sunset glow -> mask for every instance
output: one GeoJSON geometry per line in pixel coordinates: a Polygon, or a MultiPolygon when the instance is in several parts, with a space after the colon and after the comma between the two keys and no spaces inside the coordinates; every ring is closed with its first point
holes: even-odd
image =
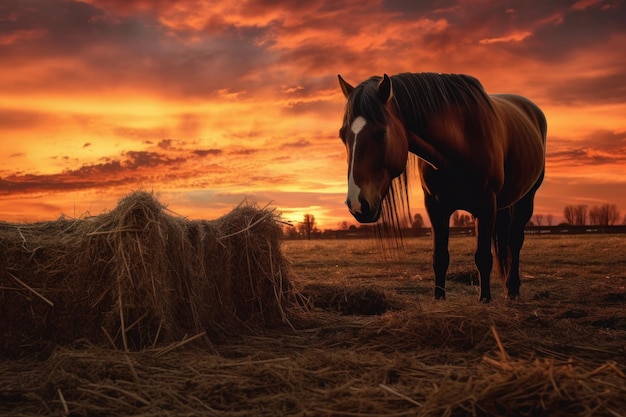
{"type": "MultiPolygon", "coordinates": [[[[245,200],[276,207],[287,221],[298,222],[306,212],[314,215],[320,228],[336,228],[341,221],[354,222],[344,204],[347,183],[346,152],[338,136],[345,101],[337,83],[337,73],[354,85],[372,75],[427,71],[470,74],[478,78],[489,93],[510,92],[528,96],[545,111],[549,123],[546,180],[537,195],[535,212],[561,220],[565,204],[616,204],[623,216],[626,212],[626,42],[626,3],[622,0],[539,1],[455,0],[417,2],[401,0],[354,1],[320,0],[301,2],[250,0],[239,1],[161,0],[19,0],[0,3],[0,221],[54,220],[62,214],[77,217],[111,210],[120,198],[134,190],[150,190],[175,213],[193,218],[215,219],[245,200]]],[[[425,215],[418,178],[413,181],[412,211],[425,215]]]]}

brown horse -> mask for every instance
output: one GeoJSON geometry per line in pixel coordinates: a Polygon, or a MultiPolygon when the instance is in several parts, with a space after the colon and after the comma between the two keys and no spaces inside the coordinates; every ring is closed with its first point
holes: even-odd
{"type": "Polygon", "coordinates": [[[391,218],[398,217],[396,210],[398,201],[408,206],[406,169],[409,151],[419,157],[418,166],[426,207],[432,226],[434,249],[435,299],[445,299],[445,278],[449,263],[449,218],[456,209],[466,210],[476,218],[477,242],[475,263],[479,273],[481,301],[490,302],[490,275],[493,264],[491,245],[493,239],[501,274],[506,284],[508,298],[519,297],[519,255],[524,239],[524,228],[532,216],[534,196],[543,179],[545,166],[546,118],[536,105],[524,97],[506,94],[488,95],[478,80],[468,75],[425,73],[404,73],[392,76],[371,77],[354,88],[339,76],[340,86],[347,100],[340,136],[347,149],[348,165],[348,193],[346,203],[354,217],[361,223],[376,222],[384,211],[393,211],[391,218]]]}

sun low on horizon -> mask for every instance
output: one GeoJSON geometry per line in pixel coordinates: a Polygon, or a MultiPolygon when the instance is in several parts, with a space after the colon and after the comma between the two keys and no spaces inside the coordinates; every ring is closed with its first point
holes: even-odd
{"type": "MultiPolygon", "coordinates": [[[[417,2],[400,0],[356,1],[316,0],[308,2],[95,0],[21,0],[0,3],[0,221],[34,221],[99,214],[112,209],[121,198],[135,190],[150,191],[174,213],[192,218],[212,219],[227,213],[243,201],[276,207],[286,221],[297,223],[307,214],[314,214],[319,228],[337,228],[341,222],[355,223],[344,204],[347,185],[346,151],[338,136],[345,102],[337,80],[337,73],[354,85],[373,75],[415,72],[466,73],[478,78],[489,93],[511,92],[529,97],[543,109],[548,120],[547,174],[535,200],[535,213],[562,218],[563,206],[615,204],[623,215],[626,211],[626,61],[623,50],[626,39],[626,5],[624,0],[577,0],[553,2],[483,0],[479,1],[451,0],[417,2]]],[[[412,184],[412,212],[425,215],[418,178],[412,184]]]]}

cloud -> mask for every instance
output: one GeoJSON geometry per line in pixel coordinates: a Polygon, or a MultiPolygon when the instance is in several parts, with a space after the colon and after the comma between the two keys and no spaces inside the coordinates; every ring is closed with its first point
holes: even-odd
{"type": "Polygon", "coordinates": [[[224,152],[220,149],[199,149],[197,150],[193,150],[192,153],[200,157],[205,157],[209,155],[220,155],[224,152]]]}
{"type": "Polygon", "coordinates": [[[242,87],[244,77],[255,68],[265,65],[269,55],[255,42],[257,35],[254,28],[242,31],[221,30],[209,34],[202,28],[187,37],[182,33],[175,33],[153,13],[141,12],[141,7],[135,9],[136,13],[111,15],[119,9],[105,9],[108,3],[94,5],[81,2],[51,0],[28,6],[21,2],[11,2],[5,6],[16,18],[0,30],[0,37],[16,39],[2,47],[4,67],[21,68],[26,57],[39,63],[38,77],[29,80],[27,84],[32,90],[76,92],[88,85],[97,90],[111,87],[158,91],[165,95],[208,96],[220,89],[242,87]],[[35,31],[46,35],[36,39],[17,35],[26,31],[35,31]]]}
{"type": "Polygon", "coordinates": [[[501,37],[489,38],[482,39],[478,42],[481,44],[487,44],[509,42],[519,42],[524,40],[530,36],[532,36],[532,32],[526,31],[522,32],[514,32],[501,37]]]}
{"type": "MultiPolygon", "coordinates": [[[[626,164],[626,133],[616,133],[608,131],[596,131],[577,140],[571,140],[555,137],[548,142],[548,152],[546,156],[547,173],[546,178],[560,179],[564,183],[585,184],[612,184],[617,187],[626,181],[623,168],[626,164]]],[[[584,192],[588,193],[588,187],[584,192]]]]}
{"type": "Polygon", "coordinates": [[[21,130],[31,129],[36,126],[44,126],[59,118],[54,115],[47,112],[32,111],[20,110],[0,107],[0,125],[2,129],[21,130]]]}
{"type": "MultiPolygon", "coordinates": [[[[166,154],[150,151],[127,151],[122,154],[120,158],[104,158],[101,162],[90,164],[85,164],[75,169],[68,169],[58,173],[42,174],[22,172],[10,174],[0,179],[0,195],[34,194],[53,191],[71,191],[91,189],[102,189],[142,183],[143,182],[152,182],[155,178],[171,176],[169,169],[173,167],[184,167],[190,158],[199,157],[194,151],[188,156],[181,156],[171,157],[166,154]]],[[[193,169],[187,168],[177,172],[175,177],[180,178],[194,175],[193,169]]]]}
{"type": "MultiPolygon", "coordinates": [[[[527,59],[553,61],[603,43],[621,31],[624,14],[624,4],[605,1],[577,3],[576,7],[559,2],[529,3],[519,0],[507,2],[482,1],[469,4],[459,1],[413,3],[405,1],[365,2],[320,0],[302,3],[265,1],[219,2],[93,0],[89,2],[51,0],[28,7],[20,2],[9,2],[6,13],[16,16],[0,33],[16,39],[2,49],[5,68],[20,66],[26,57],[42,69],[20,87],[36,91],[79,92],[87,85],[96,91],[113,88],[148,91],[170,97],[220,97],[219,91],[254,96],[303,89],[311,93],[334,87],[334,74],[340,72],[363,79],[375,73],[426,70],[458,72],[484,61],[486,67],[475,72],[493,73],[498,67],[527,59]],[[40,34],[36,40],[17,35],[30,31],[40,34]]],[[[291,109],[305,108],[306,104],[294,104],[291,109]]],[[[14,84],[1,86],[16,92],[14,84]]]]}
{"type": "Polygon", "coordinates": [[[575,161],[585,155],[597,156],[602,155],[602,160],[613,161],[620,161],[626,159],[626,132],[615,132],[607,130],[596,130],[575,141],[569,138],[551,137],[548,146],[548,150],[547,157],[558,159],[572,157],[575,161]]]}
{"type": "Polygon", "coordinates": [[[614,73],[589,75],[573,75],[563,74],[560,80],[556,80],[551,84],[546,86],[546,95],[552,98],[553,102],[558,104],[577,105],[586,105],[618,103],[619,104],[626,102],[626,72],[619,71],[614,73]]]}

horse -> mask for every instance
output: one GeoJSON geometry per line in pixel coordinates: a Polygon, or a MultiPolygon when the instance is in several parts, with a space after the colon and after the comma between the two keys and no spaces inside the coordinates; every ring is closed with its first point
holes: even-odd
{"type": "Polygon", "coordinates": [[[517,299],[520,295],[519,259],[524,240],[524,228],[532,216],[535,194],[544,179],[547,119],[539,107],[527,98],[511,94],[487,94],[481,83],[473,76],[462,74],[402,73],[391,76],[374,76],[353,87],[339,75],[339,83],[346,100],[342,126],[339,135],[347,150],[348,178],[347,207],[358,223],[373,223],[378,221],[382,212],[396,211],[399,199],[408,208],[407,164],[409,153],[417,156],[417,166],[424,196],[424,204],[431,223],[433,243],[434,299],[446,299],[445,281],[450,259],[448,248],[450,215],[457,210],[469,211],[476,220],[476,247],[474,258],[479,277],[479,302],[491,302],[490,276],[493,266],[492,243],[497,259],[497,268],[506,286],[506,299],[517,299]]]}

